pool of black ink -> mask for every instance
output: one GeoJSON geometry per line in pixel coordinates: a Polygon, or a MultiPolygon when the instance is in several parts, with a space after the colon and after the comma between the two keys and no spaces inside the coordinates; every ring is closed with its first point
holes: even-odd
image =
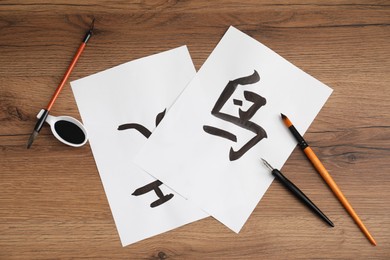
{"type": "Polygon", "coordinates": [[[54,127],[59,136],[69,143],[78,144],[80,144],[84,142],[85,138],[86,138],[84,133],[78,126],[73,123],[67,121],[61,120],[55,123],[54,127]]]}

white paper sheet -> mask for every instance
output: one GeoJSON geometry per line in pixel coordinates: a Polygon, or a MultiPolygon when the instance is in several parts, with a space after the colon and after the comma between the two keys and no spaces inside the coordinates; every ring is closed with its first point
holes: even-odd
{"type": "Polygon", "coordinates": [[[89,141],[123,246],[127,245],[205,217],[207,214],[164,185],[159,185],[154,178],[132,163],[132,159],[139,149],[147,140],[148,135],[155,128],[157,123],[163,116],[163,111],[169,108],[196,73],[188,49],[184,46],[175,49],[126,63],[107,70],[72,82],[71,84],[81,116],[89,136],[89,141]],[[160,196],[174,194],[160,201],[157,193],[161,191],[160,196]],[[153,207],[150,205],[155,201],[164,203],[153,207]],[[117,130],[120,125],[122,130],[117,130]]]}
{"type": "Polygon", "coordinates": [[[297,128],[303,135],[332,92],[330,88],[302,71],[262,44],[231,26],[205,63],[177,101],[135,158],[135,162],[153,176],[160,179],[168,186],[200,207],[234,231],[238,233],[271,183],[273,178],[268,169],[260,162],[260,158],[264,158],[275,167],[281,168],[297,143],[281,121],[280,113],[286,114],[294,123],[297,128]],[[253,137],[254,145],[242,153],[238,152],[253,137]],[[228,139],[209,133],[218,129],[225,130],[224,136],[232,139],[228,139]],[[233,93],[229,93],[230,89],[237,87],[233,93]],[[216,105],[215,114],[210,113],[216,105]],[[248,91],[244,98],[243,89],[248,91]],[[228,152],[233,149],[232,158],[228,152]],[[220,107],[215,103],[220,99],[220,107]],[[204,131],[209,127],[209,132],[204,131]],[[238,113],[240,107],[242,112],[238,113]]]}

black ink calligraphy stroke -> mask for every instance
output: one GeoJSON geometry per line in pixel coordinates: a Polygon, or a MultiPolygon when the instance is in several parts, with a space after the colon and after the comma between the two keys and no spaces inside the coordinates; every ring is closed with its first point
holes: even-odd
{"type": "MultiPolygon", "coordinates": [[[[248,85],[256,83],[260,81],[260,77],[257,71],[255,69],[252,75],[236,79],[232,81],[229,81],[225,88],[221,94],[211,112],[214,116],[233,123],[241,127],[245,127],[244,121],[249,120],[259,108],[257,105],[257,110],[251,108],[247,110],[251,112],[241,112],[241,114],[248,114],[243,118],[238,118],[225,113],[220,112],[222,108],[227,101],[232,95],[238,86],[239,85],[248,85]]],[[[252,99],[252,101],[256,99],[248,93],[252,92],[244,91],[244,97],[252,99]]],[[[266,102],[265,98],[263,104],[264,106],[266,102]]],[[[250,130],[252,129],[247,129],[250,130]]]]}
{"type": "Polygon", "coordinates": [[[165,111],[160,112],[156,117],[156,123],[155,121],[156,126],[156,128],[164,117],[166,112],[166,109],[163,110],[165,111]]]}
{"type": "MultiPolygon", "coordinates": [[[[147,138],[149,138],[152,132],[145,127],[137,123],[129,123],[127,124],[123,124],[118,126],[117,130],[122,131],[120,130],[134,129],[141,133],[141,134],[147,138]]],[[[157,115],[156,118],[155,123],[157,127],[158,125],[164,117],[166,112],[166,109],[165,109],[157,115]]]]}
{"type": "MultiPolygon", "coordinates": [[[[268,137],[266,131],[260,126],[250,121],[249,121],[257,111],[259,109],[266,104],[266,99],[255,93],[248,91],[244,91],[244,98],[254,104],[246,111],[239,109],[239,117],[237,117],[221,112],[222,107],[223,107],[232,95],[239,85],[248,85],[256,83],[260,81],[260,77],[257,71],[255,69],[253,74],[248,76],[229,81],[217,101],[211,112],[211,114],[221,119],[232,123],[238,126],[248,130],[256,134],[253,138],[237,151],[232,148],[230,150],[229,157],[230,161],[237,160],[261,140],[268,137]]],[[[210,134],[219,136],[236,142],[236,136],[224,130],[209,126],[203,126],[204,131],[210,134]]],[[[233,104],[241,106],[241,102],[237,100],[233,100],[233,104]]]]}
{"type": "Polygon", "coordinates": [[[227,131],[214,127],[205,125],[204,127],[203,125],[203,130],[207,133],[225,138],[234,142],[237,142],[237,137],[233,134],[227,131]]]}
{"type": "MultiPolygon", "coordinates": [[[[154,208],[163,204],[168,201],[174,197],[174,194],[170,193],[171,194],[164,195],[159,186],[163,184],[161,181],[157,180],[155,181],[150,183],[146,185],[135,190],[132,194],[132,195],[137,196],[139,196],[154,190],[159,199],[151,203],[149,207],[154,208]]],[[[151,131],[147,129],[147,128],[137,123],[126,123],[128,124],[123,124],[118,126],[117,130],[121,131],[124,130],[130,129],[134,129],[141,133],[141,134],[147,138],[149,138],[151,134],[151,131]]],[[[158,125],[164,117],[166,112],[166,109],[165,109],[157,115],[155,121],[156,126],[159,126],[158,125]]]]}
{"type": "Polygon", "coordinates": [[[127,124],[123,124],[118,127],[118,130],[121,130],[134,129],[141,133],[141,134],[147,138],[149,138],[152,132],[145,127],[139,124],[135,123],[129,123],[127,124]]]}
{"type": "Polygon", "coordinates": [[[132,195],[137,196],[139,196],[147,193],[153,190],[154,190],[159,199],[151,203],[150,206],[152,208],[156,207],[170,200],[174,195],[174,194],[169,193],[171,194],[164,195],[159,186],[163,184],[161,181],[157,180],[155,181],[150,183],[146,185],[135,190],[132,194],[132,195]]]}

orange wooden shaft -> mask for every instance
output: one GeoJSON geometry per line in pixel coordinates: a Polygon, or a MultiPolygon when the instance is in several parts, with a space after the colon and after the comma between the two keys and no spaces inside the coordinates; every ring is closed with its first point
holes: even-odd
{"type": "Polygon", "coordinates": [[[306,147],[303,151],[318,172],[344,207],[350,215],[361,230],[373,245],[377,245],[376,242],[367,229],[350,204],[345,197],[331,176],[318,158],[310,147],[306,147]]]}
{"type": "Polygon", "coordinates": [[[47,106],[46,110],[50,111],[54,103],[65,84],[70,75],[78,60],[86,45],[85,41],[84,43],[83,41],[82,43],[78,49],[71,62],[63,78],[57,88],[50,101],[47,106]]]}

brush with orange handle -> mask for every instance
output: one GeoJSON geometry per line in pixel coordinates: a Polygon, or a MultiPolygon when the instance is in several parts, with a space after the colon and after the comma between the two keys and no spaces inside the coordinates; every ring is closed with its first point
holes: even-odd
{"type": "Polygon", "coordinates": [[[285,115],[281,114],[282,119],[284,123],[289,129],[298,142],[298,146],[302,149],[306,156],[310,161],[321,176],[341,203],[346,210],[350,215],[361,230],[372,244],[376,246],[377,245],[374,239],[369,232],[350,204],[341,191],[331,176],[318,158],[310,147],[291,122],[285,115]]]}
{"type": "Polygon", "coordinates": [[[89,29],[85,35],[83,40],[80,45],[69,66],[64,75],[60,83],[52,96],[52,97],[47,106],[46,109],[43,109],[43,113],[42,115],[37,121],[34,127],[34,129],[28,141],[27,146],[28,150],[31,146],[33,142],[38,135],[46,119],[47,118],[52,107],[59,94],[67,81],[79,58],[87,44],[88,40],[89,40],[93,33],[94,23],[95,19],[93,19],[89,29]]]}

